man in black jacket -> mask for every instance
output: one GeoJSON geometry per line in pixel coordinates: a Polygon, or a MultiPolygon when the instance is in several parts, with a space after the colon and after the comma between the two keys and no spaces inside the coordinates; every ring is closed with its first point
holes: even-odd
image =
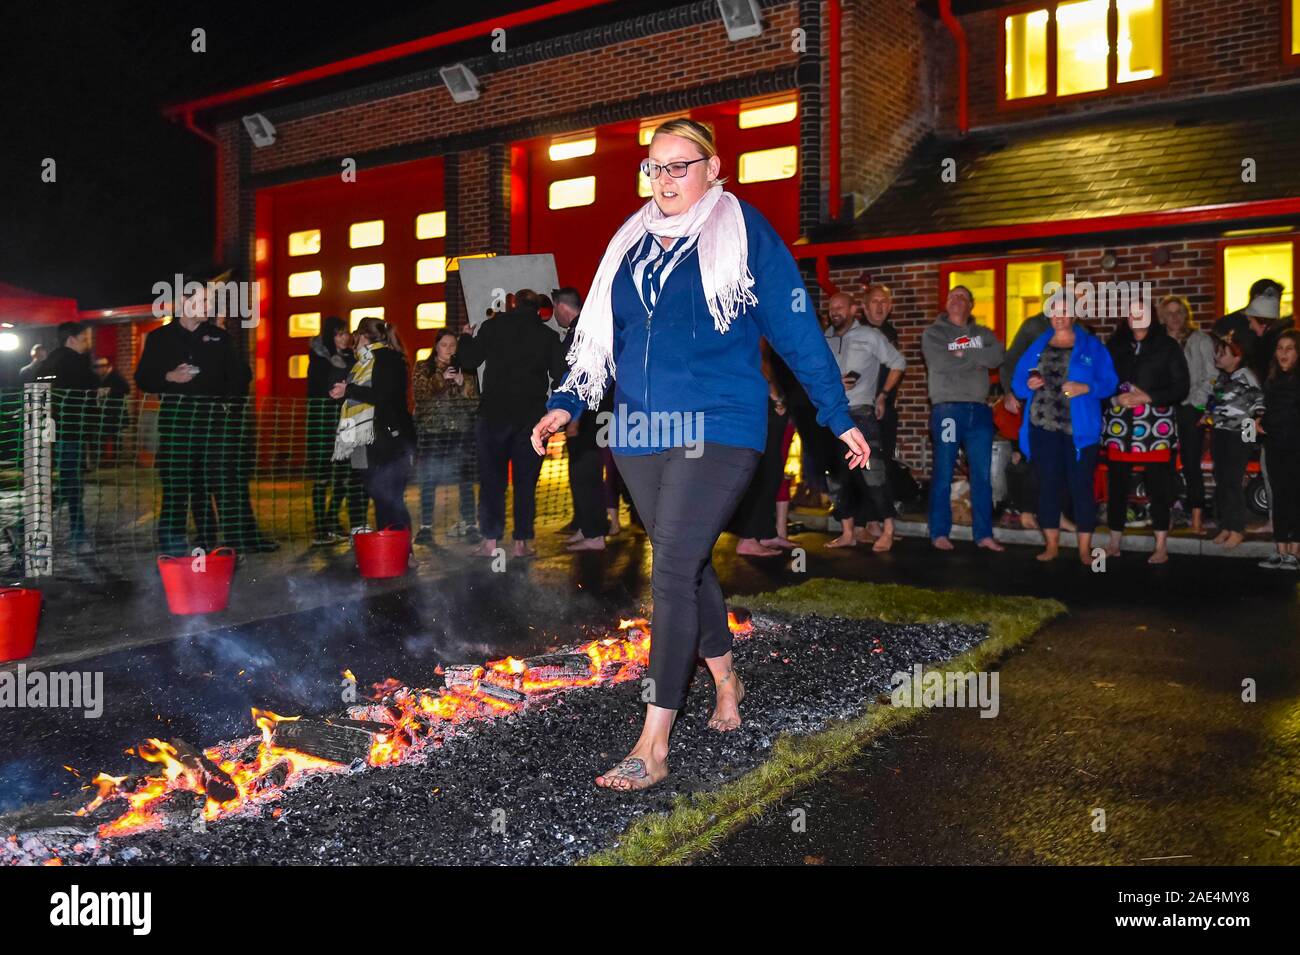
{"type": "Polygon", "coordinates": [[[58,326],[58,345],[38,368],[35,381],[49,383],[52,387],[53,414],[55,425],[54,464],[58,474],[58,483],[54,499],[55,511],[64,503],[68,504],[72,547],[76,552],[88,549],[83,503],[84,491],[83,480],[87,439],[93,439],[95,430],[89,418],[94,406],[95,390],[99,383],[90,366],[91,331],[87,325],[71,320],[58,326]]]}
{"type": "Polygon", "coordinates": [[[207,321],[203,292],[185,300],[178,316],[147,335],[134,378],[140,391],[163,396],[158,416],[159,438],[157,461],[162,487],[162,502],[158,525],[159,546],[164,553],[179,555],[187,553],[186,534],[189,513],[194,515],[198,545],[206,550],[216,545],[217,517],[210,500],[215,490],[220,508],[230,507],[229,489],[220,480],[222,459],[220,447],[229,397],[241,394],[246,386],[246,368],[227,333],[207,321]]]}
{"type": "Polygon", "coordinates": [[[476,553],[490,557],[504,533],[507,469],[514,475],[514,557],[532,555],[536,486],[543,460],[531,449],[532,426],[546,413],[548,386],[559,385],[567,369],[562,341],[543,321],[538,312],[552,305],[547,297],[526,289],[517,292],[515,308],[483,321],[473,334],[462,334],[456,353],[466,373],[486,364],[477,428],[477,438],[481,487],[479,506],[479,529],[483,539],[476,553]]]}

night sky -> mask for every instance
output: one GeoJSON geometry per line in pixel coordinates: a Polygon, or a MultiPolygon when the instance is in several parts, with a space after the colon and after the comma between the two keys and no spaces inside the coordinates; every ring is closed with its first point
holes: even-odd
{"type": "Polygon", "coordinates": [[[76,298],[83,309],[151,302],[153,282],[210,261],[213,231],[213,146],[162,117],[162,106],[271,77],[537,4],[480,0],[473,3],[400,0],[332,5],[271,0],[204,3],[175,0],[95,0],[91,2],[6,0],[0,20],[0,127],[6,140],[0,152],[0,280],[42,293],[76,298]],[[207,53],[191,52],[191,30],[206,29],[207,53]],[[56,159],[57,182],[41,182],[42,161],[56,159]]]}

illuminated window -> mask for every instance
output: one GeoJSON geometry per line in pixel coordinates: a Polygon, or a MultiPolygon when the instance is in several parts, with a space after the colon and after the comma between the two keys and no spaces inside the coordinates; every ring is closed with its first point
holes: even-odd
{"type": "Polygon", "coordinates": [[[362,320],[368,317],[376,318],[383,320],[385,316],[385,309],[381,306],[372,306],[352,309],[349,313],[350,327],[352,331],[355,331],[362,320]]]}
{"type": "Polygon", "coordinates": [[[290,233],[288,239],[288,255],[293,256],[299,256],[319,253],[321,248],[321,233],[319,229],[314,229],[290,233]]]}
{"type": "Polygon", "coordinates": [[[1162,73],[1162,39],[1161,8],[1158,0],[1117,0],[1118,30],[1117,55],[1117,82],[1122,83],[1154,78],[1162,73]]]}
{"type": "Polygon", "coordinates": [[[446,327],[446,302],[425,302],[417,304],[416,317],[416,329],[442,329],[446,327]]]}
{"type": "Polygon", "coordinates": [[[298,313],[289,315],[289,337],[309,337],[319,334],[320,328],[321,312],[298,313]]]}
{"type": "Polygon", "coordinates": [[[638,196],[645,198],[650,198],[653,194],[652,186],[649,179],[642,173],[638,171],[637,175],[638,179],[638,196]]]}
{"type": "Polygon", "coordinates": [[[797,115],[797,101],[792,99],[782,101],[762,103],[741,109],[738,118],[739,128],[746,129],[789,122],[795,119],[797,115]]]}
{"type": "Polygon", "coordinates": [[[1049,13],[1045,8],[1006,17],[1004,22],[1006,51],[1005,74],[1005,93],[1007,100],[1045,95],[1047,91],[1047,44],[1049,13]]]}
{"type": "Polygon", "coordinates": [[[972,313],[977,323],[992,329],[996,329],[996,308],[997,304],[996,285],[996,271],[993,267],[974,270],[953,270],[948,273],[947,292],[958,286],[965,286],[972,294],[974,298],[972,313]]]}
{"type": "Polygon", "coordinates": [[[288,278],[288,294],[292,297],[301,297],[319,295],[322,289],[322,273],[318,271],[291,273],[288,278]]]}
{"type": "Polygon", "coordinates": [[[349,244],[351,248],[363,248],[381,245],[384,241],[384,223],[382,219],[362,222],[354,223],[349,228],[349,244]]]}
{"type": "Polygon", "coordinates": [[[446,233],[446,211],[437,211],[419,215],[416,219],[416,238],[421,240],[445,237],[446,233]]]}
{"type": "Polygon", "coordinates": [[[372,291],[382,289],[385,283],[385,265],[380,263],[352,266],[349,271],[348,289],[353,292],[372,291]]]}
{"type": "Polygon", "coordinates": [[[1284,48],[1287,52],[1288,57],[1300,58],[1300,0],[1284,0],[1283,8],[1286,29],[1284,37],[1284,48]]]}
{"type": "Polygon", "coordinates": [[[596,148],[596,138],[593,132],[576,135],[556,138],[551,141],[548,151],[549,158],[553,161],[560,161],[593,154],[596,148]]]}
{"type": "Polygon", "coordinates": [[[417,350],[416,357],[417,362],[429,359],[433,354],[433,348],[429,347],[425,347],[417,350]]]}
{"type": "Polygon", "coordinates": [[[431,284],[442,283],[446,281],[447,262],[445,255],[419,259],[416,264],[416,284],[431,284]]]}
{"type": "Polygon", "coordinates": [[[466,259],[495,257],[496,252],[481,252],[483,253],[468,254],[460,256],[454,257],[447,263],[446,271],[459,271],[459,260],[466,259]]]}
{"type": "Polygon", "coordinates": [[[1003,95],[1007,101],[1054,95],[1060,97],[1097,92],[1129,83],[1153,79],[1162,75],[1164,37],[1163,0],[1066,0],[1037,9],[1006,15],[1003,19],[1004,72],[1003,95]]]}
{"type": "Polygon", "coordinates": [[[309,361],[309,356],[305,354],[289,356],[288,365],[288,374],[291,379],[302,379],[307,377],[309,361]]]}
{"type": "Polygon", "coordinates": [[[1223,248],[1223,304],[1225,313],[1239,310],[1249,304],[1249,288],[1255,281],[1266,278],[1275,280],[1284,286],[1280,315],[1285,316],[1292,314],[1293,291],[1294,240],[1228,245],[1223,248]]]}
{"type": "Polygon", "coordinates": [[[785,179],[793,177],[797,169],[797,147],[792,145],[740,154],[738,165],[738,178],[740,183],[750,183],[785,179]]]}
{"type": "Polygon", "coordinates": [[[590,205],[594,202],[596,181],[594,175],[555,181],[550,184],[548,192],[548,207],[552,210],[590,205]]]}
{"type": "Polygon", "coordinates": [[[1063,283],[1062,264],[1059,260],[1039,262],[1014,262],[1006,264],[1005,340],[1009,343],[1013,341],[1018,330],[1026,319],[1042,312],[1045,296],[1045,288],[1049,282],[1063,283]]]}

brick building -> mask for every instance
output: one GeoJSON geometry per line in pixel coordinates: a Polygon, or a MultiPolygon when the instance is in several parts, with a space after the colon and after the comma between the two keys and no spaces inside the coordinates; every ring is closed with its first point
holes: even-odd
{"type": "Polygon", "coordinates": [[[766,213],[800,258],[815,296],[836,287],[859,293],[867,282],[885,282],[895,291],[895,320],[912,366],[901,393],[901,455],[925,472],[927,400],[918,340],[951,283],[975,289],[978,317],[1006,336],[1039,307],[1046,280],[1152,281],[1156,294],[1185,293],[1202,321],[1243,305],[1245,288],[1266,274],[1293,286],[1296,224],[1300,219],[1300,120],[1291,104],[1300,89],[1300,0],[1082,0],[1009,5],[951,0],[759,0],[764,30],[758,37],[729,41],[716,0],[664,3],[559,0],[348,61],[170,107],[169,114],[214,141],[218,174],[218,258],[263,281],[262,324],[245,345],[255,358],[258,394],[301,394],[307,341],[323,315],[383,313],[417,350],[430,347],[437,328],[467,320],[454,276],[458,256],[553,251],[562,281],[585,289],[606,240],[647,193],[635,173],[647,129],[666,116],[687,114],[713,125],[733,189],[766,213]],[[476,100],[454,102],[439,68],[464,63],[480,82],[476,100]],[[255,146],[242,120],[257,114],[274,126],[274,143],[255,146]]]}

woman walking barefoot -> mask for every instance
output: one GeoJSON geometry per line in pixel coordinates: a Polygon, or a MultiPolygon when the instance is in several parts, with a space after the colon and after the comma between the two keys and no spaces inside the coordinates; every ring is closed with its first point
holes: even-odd
{"type": "Polygon", "coordinates": [[[761,215],[722,188],[719,159],[710,131],[691,120],[674,120],[657,127],[641,169],[651,183],[653,198],[623,224],[610,243],[594,277],[568,358],[570,369],[532,433],[533,450],[544,454],[546,440],[600,400],[611,375],[616,378],[614,418],[607,430],[615,459],[653,546],[653,622],[643,731],[628,757],[596,779],[596,785],[625,791],[644,789],[667,777],[669,735],[701,654],[716,684],[716,707],[709,725],[720,732],[738,729],[744,688],[733,668],[725,601],[711,561],[713,547],[749,484],[766,440],[768,385],[761,371],[759,340],[765,337],[802,383],[818,409],[818,421],[845,441],[850,467],[864,466],[870,450],[850,417],[840,374],[811,308],[798,308],[807,298],[800,274],[783,242],[761,215]]]}

